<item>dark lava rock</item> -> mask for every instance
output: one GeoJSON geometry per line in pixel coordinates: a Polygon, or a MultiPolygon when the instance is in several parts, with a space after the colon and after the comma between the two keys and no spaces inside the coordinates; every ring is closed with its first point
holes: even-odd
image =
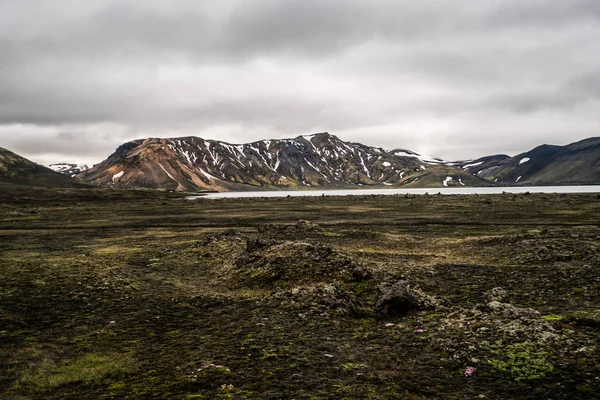
{"type": "Polygon", "coordinates": [[[229,229],[214,235],[209,236],[203,240],[197,242],[197,246],[203,246],[220,241],[220,240],[233,237],[240,238],[244,235],[238,230],[234,229],[229,229]]]}
{"type": "Polygon", "coordinates": [[[574,313],[566,318],[566,321],[571,322],[577,325],[590,327],[595,328],[600,328],[600,310],[595,310],[593,311],[579,311],[574,313]]]}
{"type": "Polygon", "coordinates": [[[352,277],[351,280],[357,282],[359,282],[371,279],[373,275],[372,271],[363,265],[362,264],[352,263],[351,270],[352,277]]]}
{"type": "Polygon", "coordinates": [[[316,231],[320,229],[319,225],[307,220],[299,220],[296,224],[295,226],[296,230],[303,231],[316,231]]]}
{"type": "Polygon", "coordinates": [[[269,224],[259,225],[257,229],[259,233],[279,233],[286,232],[290,233],[309,232],[316,232],[320,230],[319,225],[314,223],[307,220],[299,220],[295,225],[269,224]]]}
{"type": "Polygon", "coordinates": [[[375,304],[375,313],[379,316],[387,316],[402,315],[413,310],[427,310],[436,308],[438,304],[437,300],[421,291],[417,286],[412,286],[406,279],[392,284],[383,284],[378,287],[379,292],[375,304]]]}
{"type": "Polygon", "coordinates": [[[283,241],[269,240],[264,239],[260,238],[248,238],[246,241],[246,251],[250,253],[257,251],[276,245],[283,243],[283,241]]]}
{"type": "Polygon", "coordinates": [[[322,316],[334,315],[351,315],[356,313],[357,309],[357,300],[354,294],[341,288],[335,284],[318,284],[314,286],[301,286],[286,290],[279,289],[269,297],[268,302],[273,303],[283,308],[296,311],[302,311],[303,314],[314,314],[322,316]]]}
{"type": "Polygon", "coordinates": [[[486,298],[488,302],[494,302],[492,301],[501,302],[508,302],[508,295],[506,290],[501,287],[497,287],[490,290],[490,291],[486,293],[486,298]]]}
{"type": "Polygon", "coordinates": [[[506,303],[502,303],[498,301],[492,301],[487,304],[487,308],[491,311],[495,313],[503,315],[504,318],[509,319],[519,318],[524,319],[539,319],[542,315],[537,311],[530,308],[524,308],[516,307],[510,304],[506,303]]]}
{"type": "Polygon", "coordinates": [[[277,286],[286,285],[320,282],[349,281],[361,281],[371,278],[371,271],[351,258],[336,251],[329,246],[312,244],[299,241],[271,241],[260,239],[248,239],[245,253],[239,256],[234,262],[238,269],[237,275],[241,282],[253,286],[268,286],[277,282],[277,286]]]}

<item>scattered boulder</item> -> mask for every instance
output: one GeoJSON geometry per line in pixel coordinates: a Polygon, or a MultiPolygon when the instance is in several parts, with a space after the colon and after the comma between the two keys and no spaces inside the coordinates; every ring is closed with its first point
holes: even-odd
{"type": "Polygon", "coordinates": [[[375,305],[375,312],[379,317],[387,316],[402,315],[413,310],[427,310],[437,308],[438,302],[436,299],[424,293],[419,287],[411,285],[407,280],[402,280],[392,284],[381,284],[378,288],[378,294],[375,305]]]}

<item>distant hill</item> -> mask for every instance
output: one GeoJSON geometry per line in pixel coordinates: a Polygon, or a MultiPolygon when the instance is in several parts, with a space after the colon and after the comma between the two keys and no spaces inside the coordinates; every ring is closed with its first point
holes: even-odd
{"type": "Polygon", "coordinates": [[[8,150],[0,147],[0,187],[13,186],[22,186],[26,187],[30,186],[51,187],[88,187],[90,186],[72,178],[35,163],[8,150]]]}
{"type": "Polygon", "coordinates": [[[594,137],[564,146],[542,145],[513,157],[501,155],[486,157],[466,162],[457,163],[462,169],[478,177],[501,184],[512,185],[561,185],[600,184],[600,137],[594,137]]]}
{"type": "Polygon", "coordinates": [[[327,188],[345,188],[366,186],[399,187],[489,186],[491,183],[460,168],[450,165],[439,159],[402,149],[387,151],[381,148],[343,141],[327,132],[287,139],[263,140],[245,144],[234,144],[195,137],[187,137],[168,139],[152,138],[131,141],[122,145],[104,161],[90,169],[77,175],[77,179],[109,186],[136,187],[181,190],[215,190],[220,191],[288,188],[292,189],[327,188]]]}

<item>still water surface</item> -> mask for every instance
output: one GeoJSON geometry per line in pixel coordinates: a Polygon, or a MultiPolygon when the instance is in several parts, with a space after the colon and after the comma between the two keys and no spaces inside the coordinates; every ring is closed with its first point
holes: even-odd
{"type": "Polygon", "coordinates": [[[600,193],[600,185],[591,185],[587,186],[550,186],[516,187],[491,187],[437,188],[393,189],[358,189],[324,190],[264,191],[234,192],[213,193],[197,196],[189,196],[185,198],[190,200],[202,198],[214,199],[225,198],[253,198],[257,197],[318,196],[382,195],[398,195],[411,194],[422,195],[426,193],[433,194],[441,193],[443,195],[491,194],[512,193],[523,193],[527,192],[534,193],[600,193]]]}

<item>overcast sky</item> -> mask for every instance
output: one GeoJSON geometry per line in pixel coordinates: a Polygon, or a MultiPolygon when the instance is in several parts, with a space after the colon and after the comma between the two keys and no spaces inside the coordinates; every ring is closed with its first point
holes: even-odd
{"type": "Polygon", "coordinates": [[[239,143],[268,138],[283,138],[327,130],[343,139],[391,149],[400,147],[431,154],[450,160],[473,158],[494,153],[516,154],[543,143],[565,144],[591,136],[600,136],[600,0],[175,0],[169,1],[133,0],[4,0],[0,2],[0,145],[42,164],[61,161],[98,163],[124,141],[144,137],[196,136],[239,143]]]}

